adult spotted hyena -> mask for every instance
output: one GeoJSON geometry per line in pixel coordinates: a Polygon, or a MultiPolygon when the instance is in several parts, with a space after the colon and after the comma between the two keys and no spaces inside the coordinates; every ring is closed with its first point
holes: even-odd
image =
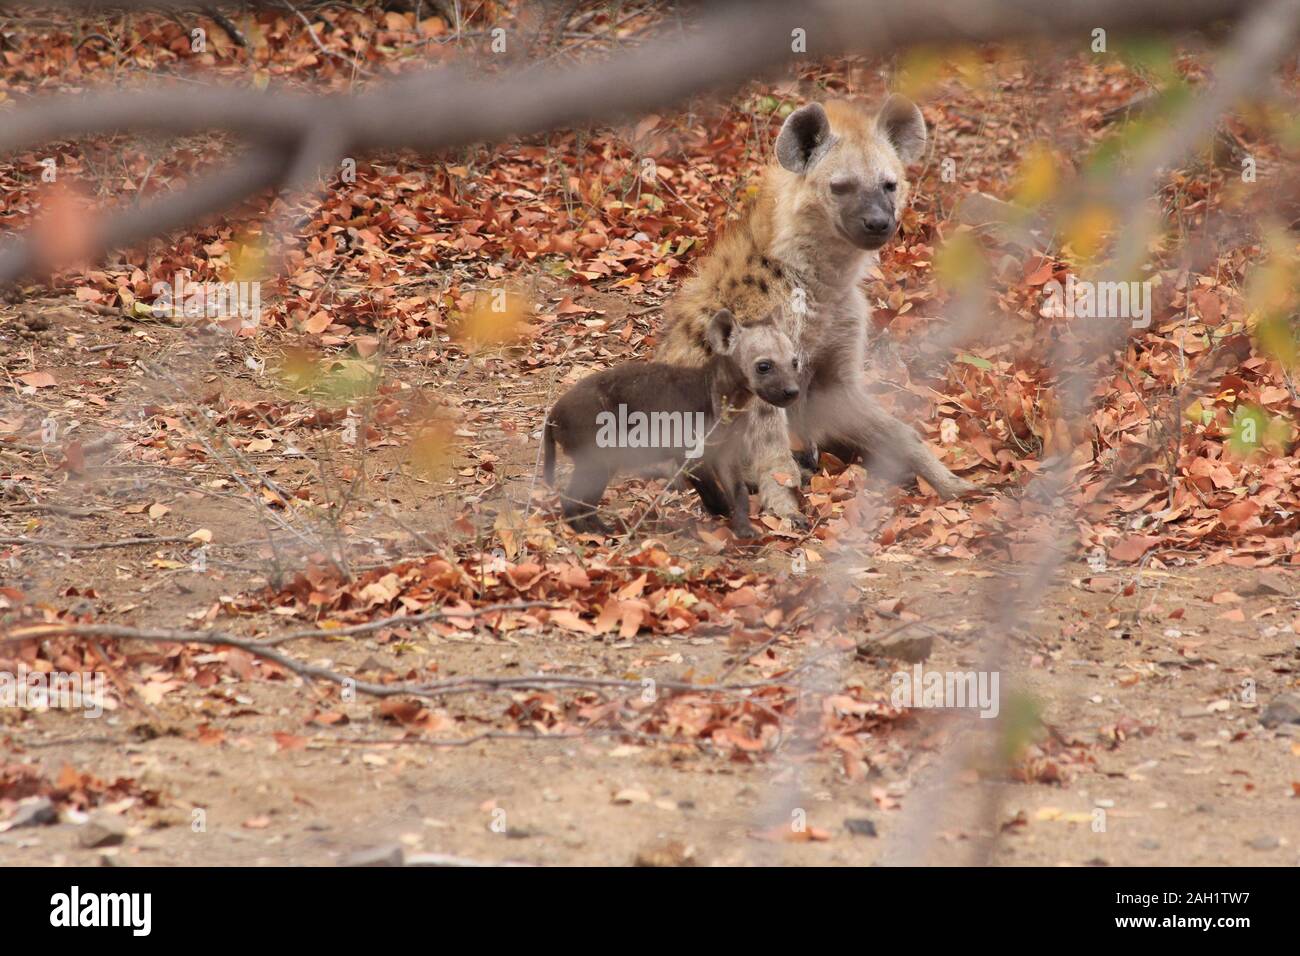
{"type": "Polygon", "coordinates": [[[925,121],[916,105],[895,94],[874,114],[852,103],[840,101],[806,105],[788,116],[776,140],[775,163],[765,172],[756,201],[719,242],[669,304],[659,359],[676,364],[702,365],[708,358],[707,324],[718,309],[727,308],[742,322],[763,321],[775,307],[804,354],[808,381],[798,401],[787,410],[755,405],[748,417],[751,476],[766,509],[802,524],[796,494],[776,476],[800,474],[789,447],[790,427],[805,441],[843,456],[860,456],[897,481],[920,475],[944,497],[958,496],[974,487],[941,464],[913,430],[884,411],[865,388],[865,351],[869,309],[860,286],[866,268],[878,260],[878,250],[894,235],[908,192],[904,167],[922,154],[926,139],[925,121]]]}

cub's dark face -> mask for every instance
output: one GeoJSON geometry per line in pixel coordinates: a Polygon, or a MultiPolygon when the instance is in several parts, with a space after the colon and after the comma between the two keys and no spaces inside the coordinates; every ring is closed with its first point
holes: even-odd
{"type": "Polygon", "coordinates": [[[922,155],[926,140],[925,122],[918,108],[904,97],[892,94],[874,117],[850,103],[839,101],[804,106],[787,117],[776,142],[776,157],[781,166],[798,177],[793,184],[799,207],[815,209],[844,241],[865,252],[878,250],[895,235],[907,193],[905,166],[922,155]]]}
{"type": "Polygon", "coordinates": [[[707,331],[707,338],[711,349],[717,354],[726,356],[733,362],[752,393],[762,400],[777,407],[785,407],[793,403],[801,393],[802,359],[788,335],[771,320],[748,326],[741,326],[725,308],[713,317],[707,331]]]}

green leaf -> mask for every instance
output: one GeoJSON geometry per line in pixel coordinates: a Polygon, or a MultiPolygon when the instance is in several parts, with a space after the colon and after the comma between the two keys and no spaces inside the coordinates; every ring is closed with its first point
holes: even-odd
{"type": "Polygon", "coordinates": [[[959,361],[987,371],[993,370],[994,366],[991,362],[983,358],[966,353],[962,353],[957,356],[957,361],[959,361]]]}

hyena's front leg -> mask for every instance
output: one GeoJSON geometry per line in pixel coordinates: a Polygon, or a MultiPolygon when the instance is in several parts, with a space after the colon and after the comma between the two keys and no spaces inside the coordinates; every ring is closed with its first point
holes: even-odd
{"type": "Polygon", "coordinates": [[[745,444],[748,478],[757,485],[761,506],[779,517],[789,518],[796,527],[807,527],[807,523],[800,511],[798,498],[794,490],[781,482],[797,481],[799,470],[791,452],[785,411],[765,403],[754,403],[747,414],[745,444]]]}
{"type": "Polygon", "coordinates": [[[917,433],[909,426],[886,412],[866,390],[851,384],[822,391],[813,398],[808,419],[818,424],[818,444],[833,451],[837,449],[859,454],[890,481],[901,483],[920,475],[942,498],[954,498],[973,490],[976,486],[954,474],[937,459],[917,433]]]}

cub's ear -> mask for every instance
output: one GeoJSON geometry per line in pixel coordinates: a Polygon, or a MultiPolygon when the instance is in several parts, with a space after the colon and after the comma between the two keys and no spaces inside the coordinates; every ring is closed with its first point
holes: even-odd
{"type": "Polygon", "coordinates": [[[782,167],[791,172],[802,175],[810,171],[833,140],[828,116],[820,103],[811,103],[792,112],[783,123],[775,145],[776,158],[782,167]]]}
{"type": "Polygon", "coordinates": [[[891,94],[881,108],[876,118],[876,127],[893,146],[904,164],[909,164],[920,158],[924,150],[927,138],[925,120],[919,108],[907,98],[897,94],[891,94]]]}
{"type": "Polygon", "coordinates": [[[708,344],[713,353],[720,355],[728,355],[733,351],[739,329],[738,323],[732,313],[728,309],[722,308],[714,315],[707,326],[705,336],[708,344]]]}

